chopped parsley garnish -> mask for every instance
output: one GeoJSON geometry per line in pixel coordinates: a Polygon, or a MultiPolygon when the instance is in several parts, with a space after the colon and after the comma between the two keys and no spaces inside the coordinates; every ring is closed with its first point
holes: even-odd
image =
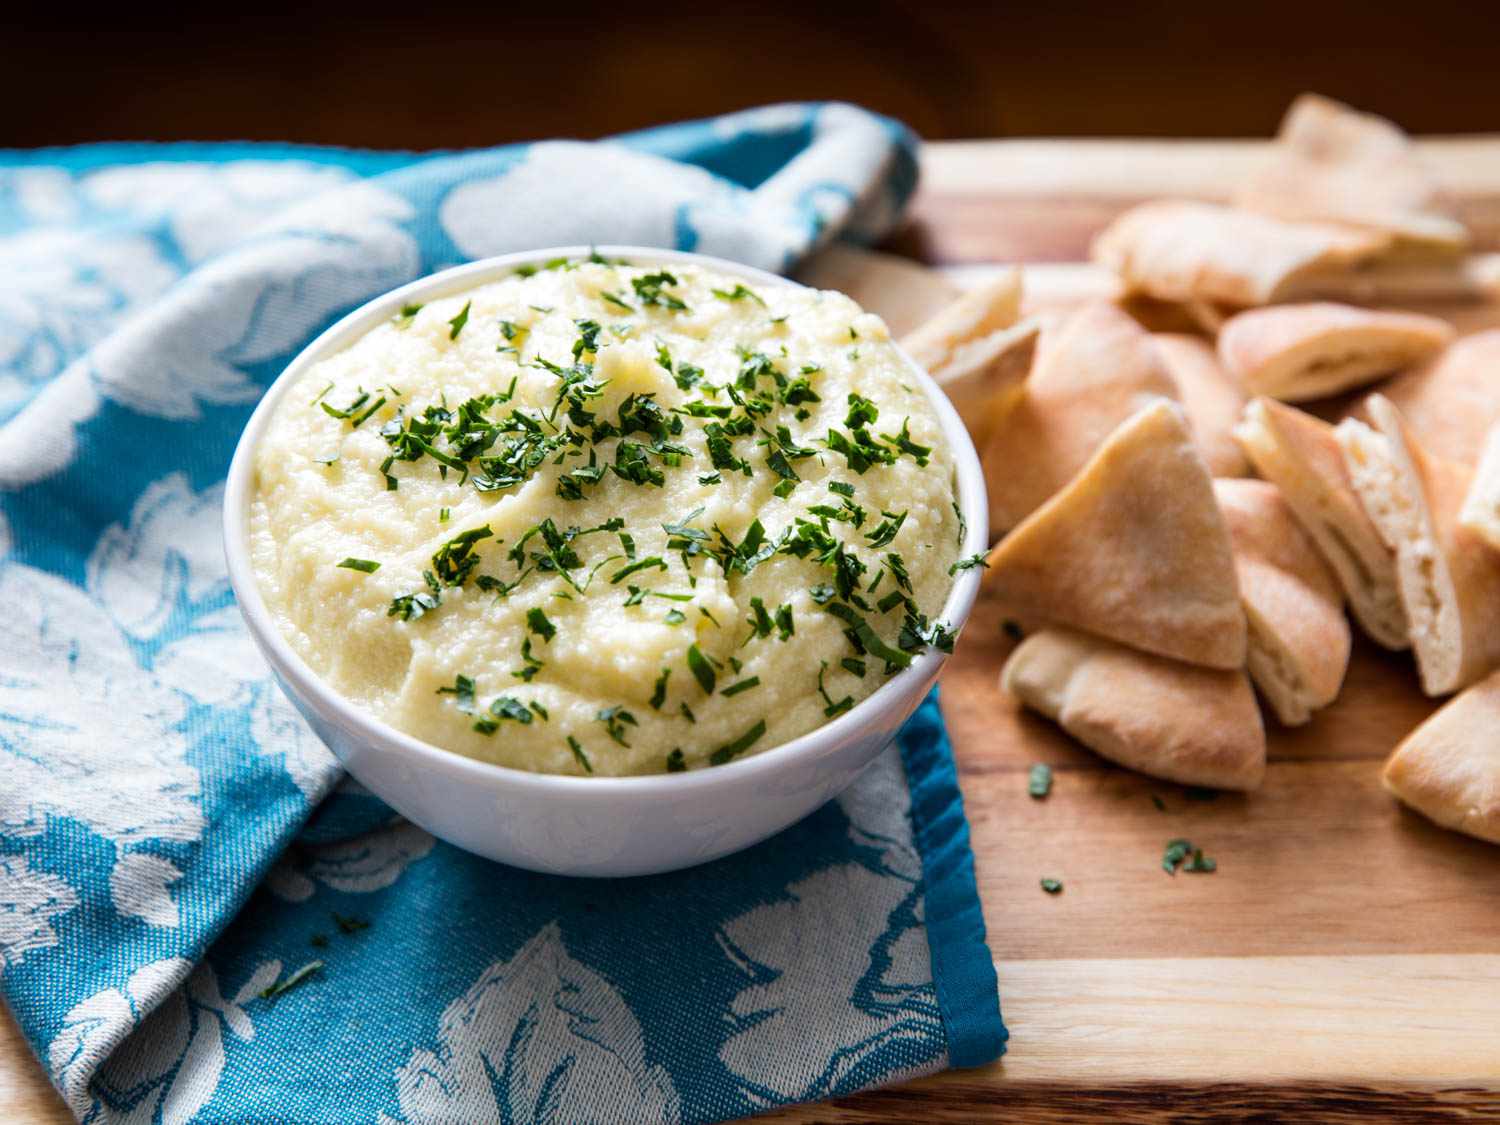
{"type": "Polygon", "coordinates": [[[678,279],[668,271],[660,271],[631,279],[631,285],[642,306],[657,306],[676,311],[688,311],[688,307],[679,297],[663,291],[665,286],[675,286],[679,284],[678,279]]]}
{"type": "Polygon", "coordinates": [[[715,766],[727,763],[750,748],[765,733],[766,725],[764,720],[760,719],[738,738],[712,751],[709,758],[710,764],[715,766]]]}
{"type": "Polygon", "coordinates": [[[976,568],[988,568],[987,557],[987,552],[979,552],[973,555],[960,559],[950,567],[948,573],[950,577],[960,572],[976,568]]]}
{"type": "Polygon", "coordinates": [[[909,653],[890,646],[883,641],[863,617],[847,605],[833,601],[826,608],[828,612],[838,617],[850,627],[844,631],[859,653],[871,655],[885,662],[887,673],[910,666],[912,657],[909,653]]]}
{"type": "Polygon", "coordinates": [[[370,928],[371,923],[366,920],[344,915],[333,911],[330,916],[341,933],[348,935],[360,932],[370,928]]]}
{"type": "Polygon", "coordinates": [[[882,511],[883,521],[866,535],[868,546],[878,549],[887,546],[892,542],[904,523],[908,513],[904,511],[897,513],[882,511]]]}
{"type": "Polygon", "coordinates": [[[601,299],[627,312],[635,312],[634,307],[628,303],[621,297],[613,292],[605,291],[601,291],[600,295],[601,299]]]}
{"type": "Polygon", "coordinates": [[[733,302],[748,298],[765,307],[765,303],[757,294],[740,282],[731,290],[711,289],[712,295],[728,302],[733,302]]]}
{"type": "Polygon", "coordinates": [[[696,723],[696,718],[691,709],[685,701],[681,701],[679,705],[680,713],[691,723],[696,723]]]}
{"type": "Polygon", "coordinates": [[[619,705],[601,709],[596,714],[596,720],[605,724],[609,737],[618,744],[628,748],[631,744],[625,739],[626,726],[638,726],[637,721],[634,716],[619,705]]]}
{"type": "Polygon", "coordinates": [[[450,326],[449,341],[456,340],[468,322],[472,301],[467,301],[460,312],[447,322],[450,326]]]}
{"type": "Polygon", "coordinates": [[[387,611],[387,616],[397,616],[406,621],[414,620],[439,607],[441,603],[440,587],[436,578],[431,571],[423,571],[427,589],[399,596],[393,599],[387,611]]]}
{"type": "Polygon", "coordinates": [[[475,710],[475,682],[469,677],[462,674],[457,674],[453,685],[436,688],[436,695],[451,694],[455,696],[455,704],[459,710],[467,714],[473,714],[475,710]]]}
{"type": "Polygon", "coordinates": [[[832,718],[852,708],[854,704],[853,695],[847,696],[840,700],[834,701],[826,690],[824,684],[824,678],[828,667],[826,661],[821,664],[817,682],[818,690],[825,703],[824,714],[826,718],[832,718]]]}
{"type": "Polygon", "coordinates": [[[1061,881],[1051,878],[1042,878],[1040,881],[1040,886],[1043,891],[1050,895],[1055,895],[1061,893],[1063,889],[1063,885],[1061,881]]]}
{"type": "Polygon", "coordinates": [[[487,524],[479,528],[472,529],[450,539],[432,556],[434,572],[443,585],[453,587],[462,586],[472,572],[481,561],[473,546],[478,542],[493,535],[491,528],[487,524]]]}
{"type": "Polygon", "coordinates": [[[843,668],[859,678],[864,678],[867,672],[865,661],[855,658],[846,657],[841,659],[840,663],[843,668]]]}
{"type": "Polygon", "coordinates": [[[287,976],[276,981],[259,991],[258,996],[263,999],[273,999],[298,986],[323,969],[325,964],[322,960],[315,960],[304,965],[287,976]]]}
{"type": "Polygon", "coordinates": [[[1189,840],[1178,838],[1167,842],[1162,861],[1162,867],[1168,874],[1175,875],[1179,869],[1189,873],[1213,873],[1216,869],[1216,861],[1204,856],[1201,848],[1195,847],[1189,840]]]}
{"type": "Polygon", "coordinates": [[[760,682],[759,676],[752,676],[725,687],[720,694],[727,697],[732,696],[759,686],[760,682]]]}
{"type": "Polygon", "coordinates": [[[704,693],[710,695],[714,692],[717,679],[715,669],[708,659],[704,655],[695,643],[687,650],[687,662],[690,670],[704,693]]]}
{"type": "Polygon", "coordinates": [[[497,730],[501,720],[512,720],[528,726],[533,720],[533,711],[515,697],[501,696],[491,702],[488,709],[488,715],[477,720],[473,725],[473,729],[482,734],[491,735],[497,730]]]}
{"type": "Polygon", "coordinates": [[[778,631],[779,639],[783,642],[787,641],[795,634],[792,606],[787,602],[778,607],[775,619],[775,623],[778,631]]]}
{"type": "Polygon", "coordinates": [[[1149,795],[1153,805],[1158,812],[1167,812],[1167,807],[1164,801],[1158,794],[1153,793],[1149,795]]]}
{"type": "Polygon", "coordinates": [[[1031,767],[1028,776],[1028,792],[1031,797],[1039,799],[1047,797],[1051,790],[1053,777],[1052,770],[1047,764],[1037,763],[1031,767]]]}
{"type": "Polygon", "coordinates": [[[569,748],[575,759],[586,772],[592,774],[593,768],[590,760],[576,737],[569,735],[566,740],[569,748]]]}
{"type": "Polygon", "coordinates": [[[664,667],[654,684],[653,692],[649,704],[653,710],[660,710],[666,698],[667,688],[671,672],[670,667],[664,667]]]}
{"type": "Polygon", "coordinates": [[[677,772],[684,772],[686,769],[685,755],[681,748],[674,748],[666,759],[666,771],[670,773],[677,772]]]}
{"type": "Polygon", "coordinates": [[[339,568],[349,569],[368,574],[373,573],[379,569],[381,564],[377,561],[348,557],[335,565],[339,568]]]}
{"type": "Polygon", "coordinates": [[[665,571],[668,566],[660,556],[653,556],[646,558],[640,559],[623,567],[608,579],[611,585],[617,584],[624,578],[634,573],[653,568],[665,571]]]}
{"type": "Polygon", "coordinates": [[[542,637],[544,641],[550,641],[555,636],[556,628],[550,621],[543,610],[539,607],[532,607],[527,612],[527,626],[530,631],[542,637]]]}

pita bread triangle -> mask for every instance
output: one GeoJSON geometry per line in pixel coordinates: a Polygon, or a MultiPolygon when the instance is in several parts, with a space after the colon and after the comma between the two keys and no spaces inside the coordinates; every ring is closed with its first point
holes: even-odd
{"type": "Polygon", "coordinates": [[[1384,787],[1402,801],[1440,825],[1500,844],[1500,741],[1494,737],[1500,726],[1500,673],[1495,673],[1459,694],[1411,733],[1395,750],[1383,770],[1384,787]]]}
{"type": "Polygon", "coordinates": [[[1020,618],[1070,626],[1142,650],[1200,665],[1232,670],[1244,666],[1248,636],[1226,527],[1216,502],[1210,475],[1194,444],[1180,406],[1160,399],[1137,412],[1114,431],[1072,481],[991,550],[986,581],[1020,618]]]}

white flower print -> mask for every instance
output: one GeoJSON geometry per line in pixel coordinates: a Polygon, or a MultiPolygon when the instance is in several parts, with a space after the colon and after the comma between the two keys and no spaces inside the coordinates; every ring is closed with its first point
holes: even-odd
{"type": "Polygon", "coordinates": [[[354,838],[302,849],[302,855],[285,857],[268,876],[267,885],[272,893],[288,901],[306,901],[315,892],[315,882],[345,893],[370,893],[393,885],[411,864],[427,856],[435,844],[435,837],[410,822],[398,818],[383,828],[354,838]]]}
{"type": "Polygon", "coordinates": [[[601,976],[568,955],[556,923],[547,925],[509,960],[495,963],[442,1013],[436,1051],[418,1049],[396,1075],[401,1118],[411,1125],[454,1125],[482,1121],[523,1121],[550,1125],[599,1120],[602,1106],[614,1122],[672,1123],[680,1120],[679,1098],[668,1075],[660,1066],[648,1065],[640,1025],[616,989],[601,976]]]}
{"type": "Polygon", "coordinates": [[[51,924],[52,918],[67,913],[77,905],[77,895],[67,883],[54,875],[32,868],[24,856],[0,856],[0,972],[7,965],[16,965],[30,951],[57,945],[58,937],[51,924]]]}

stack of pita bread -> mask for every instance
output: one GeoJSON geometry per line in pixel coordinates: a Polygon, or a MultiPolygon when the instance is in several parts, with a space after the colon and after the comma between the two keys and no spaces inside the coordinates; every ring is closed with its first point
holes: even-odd
{"type": "Polygon", "coordinates": [[[1448,214],[1407,138],[1391,124],[1310,95],[1292,105],[1271,159],[1229,205],[1161,200],[1131,209],[1099,236],[1093,254],[1121,278],[1123,299],[1022,317],[1021,277],[1013,270],[940,310],[903,341],[952,396],[980,448],[990,494],[989,593],[1027,634],[1003,669],[1001,687],[1101,755],[1131,768],[1186,784],[1252,790],[1265,774],[1266,737],[1256,695],[1280,724],[1303,724],[1337,697],[1350,659],[1352,618],[1377,645],[1412,652],[1423,689],[1433,696],[1461,693],[1397,747],[1384,773],[1388,788],[1434,821],[1500,843],[1500,330],[1458,338],[1446,318],[1385,308],[1396,300],[1478,300],[1489,294],[1491,258],[1468,254],[1466,228],[1448,214]],[[1179,308],[1196,333],[1152,333],[1127,311],[1138,300],[1179,308]]]}

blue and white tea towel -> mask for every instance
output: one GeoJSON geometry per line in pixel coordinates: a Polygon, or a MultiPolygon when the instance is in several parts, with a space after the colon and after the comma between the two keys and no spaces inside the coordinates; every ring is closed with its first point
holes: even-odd
{"type": "Polygon", "coordinates": [[[827,237],[878,238],[898,216],[915,182],[914,139],[898,125],[845,105],[786,105],[594,143],[557,142],[436,156],[243,145],[114,145],[0,155],[0,938],[0,988],[70,1108],[95,1122],[256,1122],[713,1121],[995,1058],[1005,1042],[951,756],[934,699],[920,710],[893,751],[843,798],[753,851],[676,875],[621,881],[566,880],[506,869],[441,844],[341,778],[334,762],[276,690],[236,618],[218,542],[222,480],[237,435],[262,390],[305,343],[347,310],[397,285],[465,259],[550,244],[635,243],[704,251],[783,271],[827,237]]]}

